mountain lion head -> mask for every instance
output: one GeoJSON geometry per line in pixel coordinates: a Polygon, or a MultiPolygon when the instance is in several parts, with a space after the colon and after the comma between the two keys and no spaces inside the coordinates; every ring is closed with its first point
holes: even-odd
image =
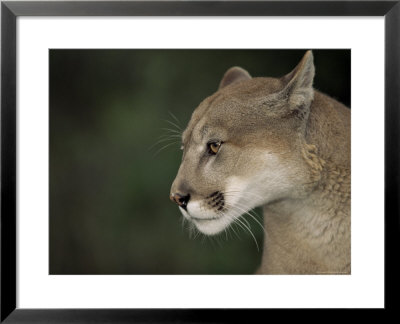
{"type": "Polygon", "coordinates": [[[238,67],[231,68],[224,75],[217,92],[204,100],[195,110],[187,127],[182,135],[183,158],[176,177],[172,185],[170,197],[177,204],[184,217],[193,223],[200,232],[211,235],[221,232],[242,215],[255,207],[288,198],[296,199],[304,196],[318,179],[321,166],[318,160],[313,158],[315,147],[306,144],[305,137],[306,125],[314,93],[312,86],[314,75],[313,53],[309,50],[294,70],[281,78],[252,78],[248,72],[238,67]]]}

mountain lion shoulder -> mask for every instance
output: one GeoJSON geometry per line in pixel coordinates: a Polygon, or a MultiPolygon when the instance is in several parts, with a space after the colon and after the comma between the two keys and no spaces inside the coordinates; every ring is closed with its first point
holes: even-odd
{"type": "Polygon", "coordinates": [[[194,224],[199,231],[207,235],[214,235],[226,229],[248,211],[258,206],[263,206],[265,234],[262,261],[257,273],[267,274],[350,274],[350,180],[351,176],[350,159],[350,110],[332,98],[313,89],[314,67],[312,51],[308,51],[293,71],[280,78],[252,78],[248,72],[238,67],[233,67],[226,72],[216,93],[207,98],[196,108],[186,129],[182,135],[183,158],[175,180],[172,185],[170,197],[177,204],[184,217],[194,224]]]}

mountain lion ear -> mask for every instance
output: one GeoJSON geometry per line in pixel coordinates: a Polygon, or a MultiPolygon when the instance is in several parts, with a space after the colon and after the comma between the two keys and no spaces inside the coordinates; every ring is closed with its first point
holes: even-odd
{"type": "Polygon", "coordinates": [[[239,67],[233,67],[229,69],[228,69],[226,73],[224,75],[219,85],[219,89],[221,89],[229,85],[237,82],[251,79],[251,77],[249,73],[245,70],[239,67]]]}
{"type": "Polygon", "coordinates": [[[288,100],[290,111],[299,110],[303,114],[307,113],[313,99],[314,93],[312,85],[315,73],[315,69],[313,61],[313,55],[311,50],[308,50],[300,62],[293,71],[283,77],[282,79],[286,84],[283,90],[279,94],[280,100],[288,100]]]}

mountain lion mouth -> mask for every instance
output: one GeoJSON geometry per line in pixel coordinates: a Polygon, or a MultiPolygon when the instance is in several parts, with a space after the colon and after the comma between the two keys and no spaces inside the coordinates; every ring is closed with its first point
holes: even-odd
{"type": "Polygon", "coordinates": [[[193,201],[189,201],[188,205],[184,208],[180,207],[181,211],[186,218],[193,221],[208,221],[217,220],[223,218],[224,214],[227,210],[226,209],[226,203],[224,195],[221,191],[215,191],[202,199],[193,201]]]}
{"type": "Polygon", "coordinates": [[[240,191],[235,190],[226,192],[218,191],[214,191],[210,194],[199,200],[189,201],[186,209],[181,207],[179,208],[183,216],[189,221],[194,224],[197,229],[202,233],[208,235],[215,235],[223,231],[231,226],[231,224],[240,224],[237,226],[246,228],[246,224],[239,220],[240,216],[247,213],[250,209],[240,203],[240,197],[244,194],[240,191]]]}
{"type": "Polygon", "coordinates": [[[205,218],[191,217],[192,220],[196,222],[200,222],[205,221],[205,222],[210,221],[217,220],[221,218],[223,216],[217,216],[215,217],[205,218]]]}
{"type": "Polygon", "coordinates": [[[206,217],[201,217],[192,215],[184,209],[185,208],[180,207],[180,210],[185,218],[189,220],[194,222],[209,221],[217,220],[223,217],[223,215],[219,215],[206,217]]]}
{"type": "Polygon", "coordinates": [[[214,235],[220,233],[227,225],[228,221],[226,215],[220,214],[222,215],[217,215],[213,216],[207,215],[205,218],[200,215],[191,215],[182,208],[180,209],[184,217],[194,224],[197,229],[202,233],[208,235],[214,235]]]}

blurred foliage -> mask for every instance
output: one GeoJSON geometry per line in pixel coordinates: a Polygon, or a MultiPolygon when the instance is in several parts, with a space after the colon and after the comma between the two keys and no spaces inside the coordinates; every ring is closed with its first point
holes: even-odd
{"type": "MultiPolygon", "coordinates": [[[[155,143],[173,127],[167,120],[176,123],[171,113],[179,119],[180,127],[184,128],[197,105],[206,97],[215,92],[223,74],[231,66],[242,66],[254,76],[281,76],[291,71],[304,54],[305,50],[50,50],[50,274],[252,274],[260,263],[264,232],[251,217],[247,217],[260,248],[259,252],[253,238],[249,233],[239,229],[213,237],[191,238],[188,231],[181,225],[182,217],[178,209],[168,198],[171,185],[180,164],[179,142],[160,150],[167,142],[155,143]]],[[[314,50],[316,70],[315,88],[327,93],[349,106],[350,102],[350,50],[314,50]]],[[[262,221],[261,209],[257,209],[258,219],[262,221]]]]}

